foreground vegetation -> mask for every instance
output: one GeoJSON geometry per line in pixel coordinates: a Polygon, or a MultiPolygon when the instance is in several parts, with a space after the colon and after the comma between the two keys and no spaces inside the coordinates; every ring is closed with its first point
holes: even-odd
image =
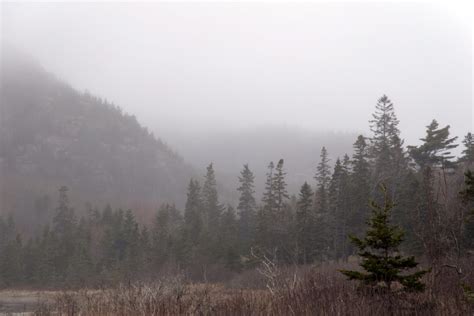
{"type": "Polygon", "coordinates": [[[256,271],[250,271],[225,284],[192,284],[179,277],[171,278],[150,284],[138,283],[122,285],[116,288],[90,291],[66,292],[57,294],[53,302],[43,304],[36,309],[36,315],[50,315],[58,312],[65,315],[179,315],[187,314],[206,315],[369,315],[466,315],[474,313],[474,303],[467,292],[459,286],[459,282],[474,282],[474,270],[468,262],[464,262],[462,267],[466,274],[462,276],[448,268],[438,275],[426,277],[427,290],[422,293],[391,292],[390,294],[381,294],[347,281],[337,270],[341,268],[354,268],[354,264],[320,266],[316,268],[294,267],[272,269],[273,276],[269,278],[256,271]]]}

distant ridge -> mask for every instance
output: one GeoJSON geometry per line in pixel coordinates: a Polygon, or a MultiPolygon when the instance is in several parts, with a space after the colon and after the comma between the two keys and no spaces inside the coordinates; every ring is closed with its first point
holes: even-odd
{"type": "Polygon", "coordinates": [[[68,185],[77,207],[81,208],[87,200],[96,206],[111,202],[114,206],[131,207],[145,212],[156,209],[162,202],[175,202],[179,205],[183,203],[187,182],[194,172],[176,152],[138,123],[134,116],[125,113],[117,106],[87,93],[78,92],[43,69],[38,63],[27,57],[2,51],[1,64],[0,117],[0,214],[12,212],[31,221],[35,219],[35,202],[40,196],[50,195],[54,207],[58,186],[68,185]]]}

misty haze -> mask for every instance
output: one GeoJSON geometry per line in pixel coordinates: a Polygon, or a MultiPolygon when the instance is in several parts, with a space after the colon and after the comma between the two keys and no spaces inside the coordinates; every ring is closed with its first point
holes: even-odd
{"type": "Polygon", "coordinates": [[[208,2],[151,2],[1,3],[0,134],[0,314],[71,315],[381,315],[466,315],[474,313],[474,149],[472,97],[472,4],[468,3],[351,2],[326,3],[208,2]]]}

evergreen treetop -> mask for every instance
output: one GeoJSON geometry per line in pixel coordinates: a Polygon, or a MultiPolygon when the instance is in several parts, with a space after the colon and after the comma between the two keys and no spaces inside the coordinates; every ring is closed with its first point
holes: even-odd
{"type": "Polygon", "coordinates": [[[254,187],[254,176],[252,172],[249,168],[248,164],[245,164],[240,176],[239,177],[240,186],[236,189],[240,192],[239,203],[237,208],[242,216],[242,213],[255,213],[256,203],[254,195],[255,192],[254,187]]]}
{"type": "Polygon", "coordinates": [[[464,149],[462,152],[462,156],[460,159],[460,161],[469,163],[470,164],[474,163],[474,138],[471,132],[468,132],[463,141],[464,149]]]}
{"type": "Polygon", "coordinates": [[[393,104],[389,98],[385,94],[382,97],[378,99],[376,106],[376,110],[374,114],[372,114],[373,119],[369,121],[371,130],[373,132],[373,136],[372,141],[375,145],[377,151],[381,151],[386,147],[390,147],[390,140],[396,135],[400,134],[398,127],[399,121],[396,116],[393,104]]]}
{"type": "Polygon", "coordinates": [[[66,186],[62,186],[59,190],[59,195],[58,206],[56,209],[56,213],[53,219],[54,229],[56,233],[62,236],[70,235],[73,231],[76,222],[76,218],[73,209],[69,206],[68,189],[66,186]]]}
{"type": "Polygon", "coordinates": [[[217,228],[219,223],[218,222],[224,207],[219,203],[217,189],[217,185],[215,177],[215,173],[211,162],[206,169],[207,171],[205,176],[205,180],[202,189],[202,200],[203,206],[205,213],[205,225],[209,231],[214,232],[217,228]]]}
{"type": "Polygon", "coordinates": [[[326,189],[328,188],[331,177],[330,166],[329,167],[330,158],[329,160],[327,149],[324,147],[322,147],[320,155],[320,162],[318,163],[317,170],[316,174],[314,178],[315,178],[318,184],[318,189],[326,189]]]}
{"type": "Polygon", "coordinates": [[[284,160],[280,159],[275,169],[274,177],[272,183],[273,187],[274,187],[273,191],[275,196],[275,204],[277,213],[280,213],[282,210],[284,201],[289,198],[289,196],[286,187],[287,185],[285,181],[285,177],[286,173],[283,168],[284,160]]]}
{"type": "Polygon", "coordinates": [[[455,157],[452,155],[450,150],[456,148],[458,145],[453,143],[456,141],[457,137],[450,137],[449,125],[439,129],[439,123],[435,120],[433,120],[427,127],[426,132],[426,136],[422,138],[423,144],[419,146],[409,146],[410,154],[417,164],[422,168],[429,166],[430,167],[434,167],[441,166],[445,167],[450,165],[450,160],[455,157]]]}
{"type": "Polygon", "coordinates": [[[267,178],[265,184],[265,191],[263,195],[262,201],[264,205],[263,206],[265,211],[270,211],[271,213],[275,207],[275,196],[273,180],[274,180],[274,163],[270,162],[268,166],[267,178]]]}

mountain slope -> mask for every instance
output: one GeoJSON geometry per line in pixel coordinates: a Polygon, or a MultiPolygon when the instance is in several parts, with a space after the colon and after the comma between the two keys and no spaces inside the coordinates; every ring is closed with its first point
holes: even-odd
{"type": "Polygon", "coordinates": [[[58,186],[65,185],[71,187],[71,195],[79,206],[88,201],[96,204],[111,203],[116,206],[132,207],[144,210],[155,209],[161,202],[182,202],[187,182],[193,170],[173,151],[139,124],[134,116],[123,113],[118,107],[88,94],[78,92],[48,73],[29,59],[3,54],[2,59],[0,134],[0,162],[1,188],[0,213],[13,212],[20,214],[29,214],[34,207],[35,198],[47,194],[55,200],[58,186]]]}

